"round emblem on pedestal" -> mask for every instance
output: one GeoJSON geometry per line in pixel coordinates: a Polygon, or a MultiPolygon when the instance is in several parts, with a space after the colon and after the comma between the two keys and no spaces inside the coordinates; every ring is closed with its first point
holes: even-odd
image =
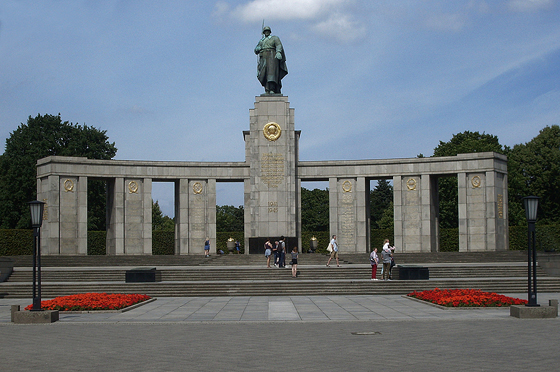
{"type": "Polygon", "coordinates": [[[479,188],[481,185],[481,178],[478,176],[474,176],[473,178],[472,176],[471,183],[473,188],[479,188]]]}
{"type": "Polygon", "coordinates": [[[347,180],[343,182],[342,187],[343,192],[351,192],[352,190],[352,183],[349,181],[347,180]]]}
{"type": "Polygon", "coordinates": [[[74,186],[74,182],[70,179],[66,179],[64,182],[64,188],[65,192],[73,192],[74,186]]]}
{"type": "Polygon", "coordinates": [[[407,186],[408,190],[416,190],[417,183],[415,179],[413,178],[411,178],[407,180],[407,186]]]}
{"type": "Polygon", "coordinates": [[[281,134],[281,130],[280,126],[276,123],[274,122],[270,122],[265,125],[263,130],[264,136],[267,140],[271,141],[275,141],[279,138],[281,134]]]}
{"type": "Polygon", "coordinates": [[[199,182],[195,182],[193,185],[193,190],[194,194],[201,194],[203,190],[203,187],[201,183],[199,182]]]}
{"type": "Polygon", "coordinates": [[[138,191],[138,183],[135,181],[130,181],[128,185],[129,193],[137,193],[138,191]]]}

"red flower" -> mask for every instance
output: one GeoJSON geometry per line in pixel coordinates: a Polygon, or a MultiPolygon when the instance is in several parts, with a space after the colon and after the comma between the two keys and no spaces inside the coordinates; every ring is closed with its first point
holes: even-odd
{"type": "Polygon", "coordinates": [[[483,291],[475,289],[464,289],[442,290],[435,288],[434,290],[430,290],[419,292],[414,291],[406,296],[408,296],[444,306],[451,307],[499,307],[515,305],[526,304],[528,300],[523,300],[483,291]]]}
{"type": "MultiPolygon", "coordinates": [[[[86,293],[60,297],[57,297],[51,300],[46,300],[41,302],[41,308],[47,310],[72,311],[103,310],[116,310],[124,308],[149,299],[151,298],[147,295],[135,294],[118,294],[96,293],[86,293]]],[[[32,307],[32,306],[31,304],[24,309],[29,311],[32,307]]]]}

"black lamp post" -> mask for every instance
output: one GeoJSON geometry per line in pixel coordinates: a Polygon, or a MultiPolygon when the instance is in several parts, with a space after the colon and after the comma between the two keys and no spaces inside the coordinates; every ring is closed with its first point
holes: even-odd
{"type": "Polygon", "coordinates": [[[36,200],[29,202],[31,214],[31,219],[33,230],[33,246],[34,250],[33,259],[33,305],[31,311],[41,311],[41,262],[40,239],[40,229],[42,224],[44,207],[44,202],[36,200]]]}
{"type": "Polygon", "coordinates": [[[539,306],[537,303],[537,286],[536,263],[535,227],[535,223],[537,218],[537,212],[539,197],[535,196],[530,196],[523,198],[524,205],[526,213],[526,217],[528,222],[528,304],[525,306],[531,306],[535,307],[539,306]]]}

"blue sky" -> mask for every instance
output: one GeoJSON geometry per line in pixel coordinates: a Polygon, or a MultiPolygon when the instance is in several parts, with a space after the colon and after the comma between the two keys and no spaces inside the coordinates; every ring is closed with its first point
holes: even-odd
{"type": "MultiPolygon", "coordinates": [[[[263,90],[256,78],[256,57],[252,51],[259,39],[263,18],[284,44],[289,72],[283,81],[283,90],[295,111],[296,129],[301,130],[300,160],[369,159],[414,157],[419,154],[430,155],[439,142],[466,130],[496,134],[502,144],[511,146],[531,140],[545,126],[560,123],[560,0],[430,1],[322,0],[251,0],[243,1],[39,0],[27,1],[1,0],[0,13],[0,137],[4,139],[31,115],[60,113],[63,120],[104,129],[118,148],[117,160],[244,161],[243,130],[249,130],[249,110],[263,90]]],[[[218,204],[243,204],[242,188],[227,184],[218,189],[218,204]]],[[[156,184],[154,196],[167,214],[172,214],[172,188],[156,184]]]]}

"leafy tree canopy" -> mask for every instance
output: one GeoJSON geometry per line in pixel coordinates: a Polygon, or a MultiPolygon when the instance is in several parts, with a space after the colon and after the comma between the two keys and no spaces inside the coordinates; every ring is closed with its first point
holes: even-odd
{"type": "Polygon", "coordinates": [[[371,224],[372,228],[383,228],[380,226],[380,222],[385,214],[390,212],[385,212],[389,208],[391,209],[390,213],[393,214],[393,187],[387,179],[382,179],[377,181],[377,185],[374,189],[370,191],[370,212],[371,224]]]}
{"type": "Polygon", "coordinates": [[[165,231],[175,231],[175,224],[174,220],[168,216],[163,214],[157,200],[154,202],[152,199],[152,230],[165,231]]]}
{"type": "MultiPolygon", "coordinates": [[[[455,156],[462,153],[487,152],[491,151],[503,154],[506,150],[499,142],[498,137],[493,135],[476,132],[465,131],[461,133],[456,134],[447,142],[440,141],[438,146],[434,150],[433,157],[450,156],[455,156]]],[[[439,215],[440,227],[445,228],[458,228],[458,208],[457,177],[442,177],[438,179],[439,197],[439,215]]]]}
{"type": "Polygon", "coordinates": [[[450,156],[455,156],[461,153],[488,152],[491,151],[504,154],[504,148],[499,142],[498,137],[493,135],[476,132],[465,131],[465,132],[456,134],[447,142],[440,141],[438,146],[434,150],[433,157],[450,156]]]}
{"type": "Polygon", "coordinates": [[[511,225],[526,225],[525,213],[522,203],[522,197],[533,195],[540,197],[538,215],[539,222],[545,224],[560,223],[560,128],[557,124],[542,129],[537,136],[527,143],[515,145],[508,153],[509,212],[511,225]]]}
{"type": "Polygon", "coordinates": [[[301,222],[303,231],[329,231],[329,191],[319,189],[309,190],[303,187],[301,189],[301,216],[302,220],[301,222]]]}
{"type": "Polygon", "coordinates": [[[0,228],[30,228],[30,220],[28,202],[36,199],[36,160],[49,156],[76,156],[94,159],[110,159],[114,157],[117,151],[114,143],[109,142],[106,132],[86,125],[71,124],[67,121],[62,122],[60,114],[56,116],[47,114],[43,115],[38,114],[35,118],[29,117],[26,124],[21,124],[10,136],[6,141],[5,151],[0,157],[0,228]]]}
{"type": "Polygon", "coordinates": [[[216,225],[217,232],[244,232],[244,210],[243,206],[236,207],[229,205],[222,206],[216,206],[216,225]]]}

